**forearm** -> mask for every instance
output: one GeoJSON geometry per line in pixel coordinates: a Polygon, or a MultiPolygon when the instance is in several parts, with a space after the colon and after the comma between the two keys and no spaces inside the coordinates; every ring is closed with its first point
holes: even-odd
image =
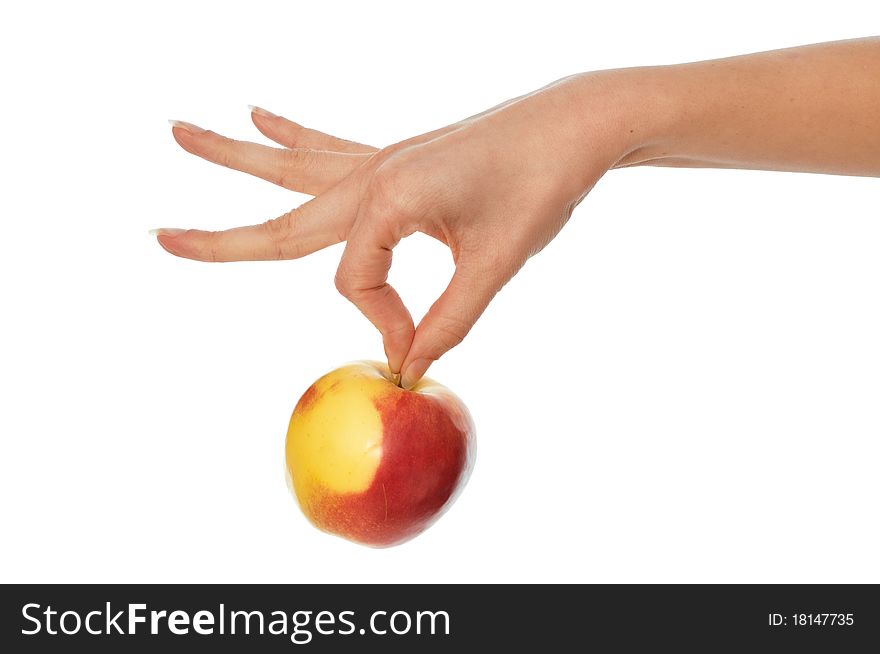
{"type": "Polygon", "coordinates": [[[626,144],[615,167],[644,165],[762,169],[872,176],[880,176],[880,38],[876,37],[793,48],[683,65],[606,71],[614,95],[616,110],[625,112],[625,117],[614,122],[626,144]],[[622,102],[631,106],[622,110],[622,102]]]}

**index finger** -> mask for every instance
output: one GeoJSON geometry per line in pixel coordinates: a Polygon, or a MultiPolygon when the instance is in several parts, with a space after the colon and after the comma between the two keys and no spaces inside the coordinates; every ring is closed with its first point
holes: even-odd
{"type": "Polygon", "coordinates": [[[372,210],[368,209],[359,215],[348,238],[345,249],[336,274],[336,285],[341,294],[352,302],[382,334],[385,353],[392,373],[398,373],[412,341],[415,331],[413,320],[397,292],[387,281],[392,261],[392,250],[401,237],[394,233],[391,223],[383,218],[379,219],[372,210]]]}

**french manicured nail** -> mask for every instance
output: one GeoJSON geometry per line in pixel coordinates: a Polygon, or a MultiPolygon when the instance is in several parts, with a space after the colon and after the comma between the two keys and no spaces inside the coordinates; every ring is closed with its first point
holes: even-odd
{"type": "Polygon", "coordinates": [[[258,115],[270,118],[274,118],[278,116],[260,107],[252,105],[248,105],[251,112],[258,115]]]}
{"type": "Polygon", "coordinates": [[[170,125],[174,128],[179,128],[187,132],[192,133],[200,133],[208,131],[191,123],[183,121],[175,120],[169,120],[170,125]]]}
{"type": "Polygon", "coordinates": [[[188,230],[177,228],[157,228],[149,230],[149,234],[153,236],[176,236],[188,230]]]}
{"type": "Polygon", "coordinates": [[[400,385],[405,389],[410,390],[420,380],[431,364],[431,360],[423,358],[417,359],[411,362],[402,373],[400,385]]]}

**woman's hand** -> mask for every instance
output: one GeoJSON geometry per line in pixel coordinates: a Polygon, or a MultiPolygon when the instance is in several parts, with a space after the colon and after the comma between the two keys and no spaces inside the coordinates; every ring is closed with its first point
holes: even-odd
{"type": "Polygon", "coordinates": [[[390,369],[402,374],[401,384],[409,388],[423,375],[431,363],[462,340],[500,288],[559,232],[580,200],[607,169],[633,150],[633,129],[613,111],[614,91],[605,74],[571,77],[450,126],[379,150],[314,131],[258,108],[251,110],[253,123],[264,135],[285,147],[279,148],[232,140],[187,123],[173,122],[173,136],[185,150],[208,160],[316,197],[282,216],[257,225],[221,231],[156,229],[160,244],[173,255],[204,261],[295,259],[344,240],[346,245],[336,276],[336,286],[381,332],[390,369]],[[448,245],[456,265],[453,278],[416,329],[408,310],[387,280],[395,244],[418,230],[448,245]]]}
{"type": "Polygon", "coordinates": [[[303,206],[264,224],[219,232],[158,230],[160,244],[173,254],[200,260],[217,261],[296,258],[341,241],[348,241],[336,277],[337,286],[380,330],[391,370],[401,372],[405,387],[417,382],[431,363],[462,340],[499,289],[559,232],[578,203],[608,168],[645,165],[763,169],[880,176],[880,38],[872,37],[681,65],[604,71],[570,77],[450,126],[380,150],[313,131],[257,109],[252,114],[258,130],[289,149],[233,141],[184,123],[175,124],[174,136],[185,149],[204,158],[316,196],[303,206]],[[417,328],[396,292],[387,283],[393,246],[418,230],[447,243],[457,266],[452,281],[417,328]]]}

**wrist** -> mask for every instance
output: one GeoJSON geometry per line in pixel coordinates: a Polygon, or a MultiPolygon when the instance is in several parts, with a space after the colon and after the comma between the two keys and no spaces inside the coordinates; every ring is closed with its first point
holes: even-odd
{"type": "Polygon", "coordinates": [[[570,78],[575,89],[581,143],[589,158],[601,152],[602,165],[607,169],[644,164],[675,155],[673,151],[674,137],[681,114],[676,99],[673,65],[619,69],[584,73],[570,78]]]}

